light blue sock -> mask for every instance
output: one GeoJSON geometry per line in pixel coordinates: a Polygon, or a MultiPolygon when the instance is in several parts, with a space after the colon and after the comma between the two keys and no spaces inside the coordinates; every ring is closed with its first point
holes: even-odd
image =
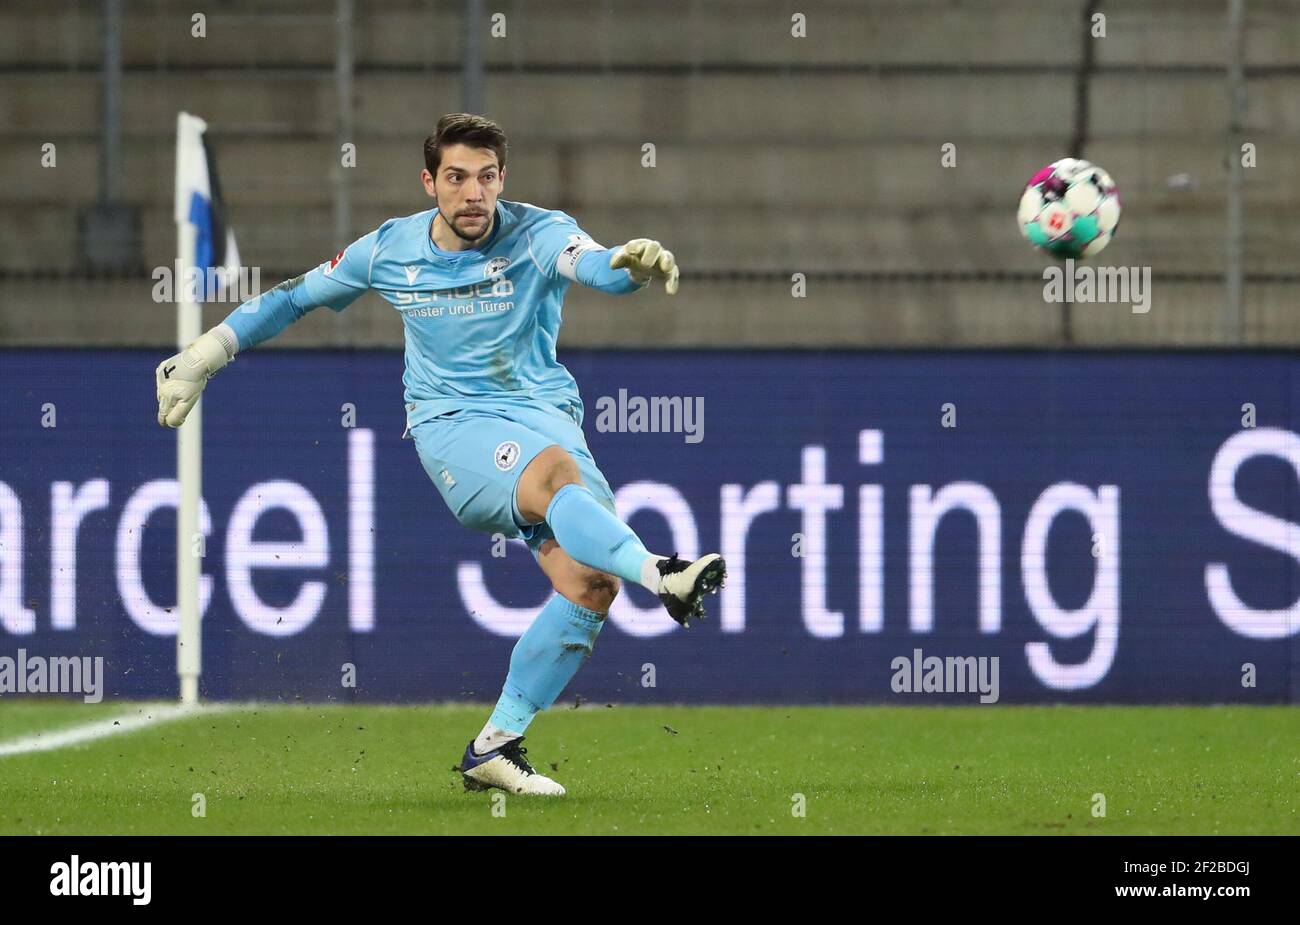
{"type": "Polygon", "coordinates": [[[650,554],[631,528],[601,504],[587,487],[571,482],[561,487],[550,500],[545,519],[561,548],[577,562],[637,584],[645,581],[643,567],[650,554]]]}
{"type": "Polygon", "coordinates": [[[551,706],[590,654],[596,638],[604,624],[603,616],[578,605],[557,594],[545,606],[516,644],[512,652],[508,674],[499,700],[489,720],[490,724],[504,730],[522,735],[535,715],[551,706]]]}

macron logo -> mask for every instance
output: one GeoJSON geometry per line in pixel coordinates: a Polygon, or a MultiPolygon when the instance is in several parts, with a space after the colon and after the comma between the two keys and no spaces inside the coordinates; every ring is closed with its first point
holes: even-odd
{"type": "Polygon", "coordinates": [[[49,891],[55,896],[130,896],[134,905],[149,905],[151,898],[151,862],[101,862],[81,861],[78,855],[73,854],[69,862],[58,862],[51,866],[52,878],[49,891]]]}
{"type": "Polygon", "coordinates": [[[420,267],[416,266],[405,266],[404,269],[409,286],[414,283],[420,272],[420,267]]]}

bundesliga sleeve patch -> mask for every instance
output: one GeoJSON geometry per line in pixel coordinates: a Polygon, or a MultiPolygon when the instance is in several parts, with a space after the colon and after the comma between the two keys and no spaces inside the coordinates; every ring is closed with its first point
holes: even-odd
{"type": "Polygon", "coordinates": [[[557,262],[557,270],[560,275],[572,281],[577,281],[576,272],[577,265],[581,257],[590,251],[603,249],[603,247],[588,236],[581,234],[573,234],[568,236],[567,243],[559,255],[557,262]]]}
{"type": "Polygon", "coordinates": [[[346,252],[346,247],[344,250],[339,252],[336,256],[323,266],[325,275],[331,275],[342,260],[346,252]]]}

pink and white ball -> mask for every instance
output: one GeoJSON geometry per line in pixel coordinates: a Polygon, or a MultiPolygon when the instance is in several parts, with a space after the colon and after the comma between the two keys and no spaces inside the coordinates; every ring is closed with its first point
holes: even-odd
{"type": "Polygon", "coordinates": [[[1121,208],[1116,184],[1107,172],[1086,160],[1067,158],[1055,162],[1037,171],[1027,185],[1020,200],[1018,222],[1022,234],[1037,248],[1059,258],[1087,259],[1104,249],[1114,235],[1119,223],[1121,208]]]}

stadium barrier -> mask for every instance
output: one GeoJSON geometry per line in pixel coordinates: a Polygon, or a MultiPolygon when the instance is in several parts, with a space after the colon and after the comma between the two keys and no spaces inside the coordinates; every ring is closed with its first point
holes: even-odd
{"type": "MultiPolygon", "coordinates": [[[[583,389],[588,441],[626,516],[653,550],[689,555],[716,549],[728,556],[731,577],[704,620],[683,631],[642,588],[624,589],[592,657],[566,694],[600,702],[941,703],[1274,703],[1300,700],[1300,361],[1285,352],[568,352],[562,357],[583,389]]],[[[339,701],[494,700],[512,644],[549,593],[523,544],[465,531],[445,508],[404,433],[400,353],[256,351],[243,355],[214,381],[205,400],[202,530],[203,695],[209,699],[339,701]]],[[[6,658],[103,657],[105,698],[175,697],[175,435],[154,423],[153,352],[48,350],[0,350],[0,675],[6,658]]]]}

